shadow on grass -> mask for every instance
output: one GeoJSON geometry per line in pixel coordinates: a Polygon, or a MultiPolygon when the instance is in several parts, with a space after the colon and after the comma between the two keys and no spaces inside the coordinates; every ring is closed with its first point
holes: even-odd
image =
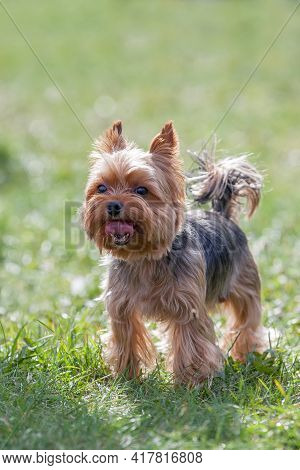
{"type": "MultiPolygon", "coordinates": [[[[173,385],[169,377],[160,366],[142,381],[133,380],[129,381],[121,378],[115,380],[100,370],[92,375],[74,374],[57,369],[26,371],[22,368],[13,368],[8,372],[2,374],[0,388],[0,449],[160,449],[255,448],[263,448],[251,437],[245,415],[264,411],[264,406],[276,405],[278,398],[270,388],[272,381],[267,369],[260,371],[260,365],[267,368],[269,359],[256,356],[245,366],[241,366],[231,361],[226,365],[223,376],[215,378],[211,386],[206,385],[199,389],[173,385]]],[[[272,373],[279,372],[279,366],[272,361],[272,373]]],[[[289,446],[293,449],[293,440],[289,435],[289,446]]],[[[263,446],[272,449],[272,442],[263,446]]]]}
{"type": "Polygon", "coordinates": [[[224,400],[224,395],[220,390],[190,390],[184,387],[175,387],[156,371],[141,382],[119,379],[115,381],[100,377],[95,381],[77,384],[75,379],[66,379],[62,376],[43,371],[27,372],[16,370],[1,380],[1,408],[0,445],[1,449],[15,448],[19,449],[64,448],[102,448],[106,449],[123,448],[202,448],[214,442],[231,439],[241,433],[241,423],[237,407],[232,400],[224,400]]]}

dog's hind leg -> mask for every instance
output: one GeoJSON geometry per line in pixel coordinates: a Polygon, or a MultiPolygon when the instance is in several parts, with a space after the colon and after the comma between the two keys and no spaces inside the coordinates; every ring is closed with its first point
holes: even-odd
{"type": "Polygon", "coordinates": [[[261,325],[261,317],[262,313],[260,293],[260,281],[258,271],[254,259],[248,250],[243,260],[235,282],[231,288],[230,293],[225,303],[225,307],[228,307],[229,313],[229,317],[227,329],[223,343],[223,348],[229,350],[233,358],[242,362],[245,362],[248,353],[256,351],[261,353],[264,349],[263,329],[261,325]]]}

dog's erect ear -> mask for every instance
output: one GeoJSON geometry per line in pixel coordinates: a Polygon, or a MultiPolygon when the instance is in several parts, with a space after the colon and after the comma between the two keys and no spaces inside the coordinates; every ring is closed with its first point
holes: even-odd
{"type": "Polygon", "coordinates": [[[150,148],[150,153],[160,156],[170,157],[174,157],[178,156],[179,152],[179,140],[172,121],[168,121],[163,127],[160,133],[155,136],[151,143],[150,148]]]}
{"type": "Polygon", "coordinates": [[[96,142],[96,150],[101,152],[112,153],[119,150],[125,149],[127,145],[126,141],[122,134],[122,121],[117,121],[113,123],[111,128],[107,129],[103,136],[100,137],[96,142]]]}

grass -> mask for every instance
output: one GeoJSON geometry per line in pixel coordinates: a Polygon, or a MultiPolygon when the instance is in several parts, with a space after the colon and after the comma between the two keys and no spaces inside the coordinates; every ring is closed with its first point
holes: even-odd
{"type": "MultiPolygon", "coordinates": [[[[300,141],[298,127],[300,111],[297,101],[299,90],[298,32],[300,23],[299,11],[294,17],[218,130],[221,147],[237,153],[251,151],[258,166],[267,172],[262,205],[252,222],[243,224],[260,268],[263,286],[264,323],[270,333],[270,348],[263,356],[252,355],[244,367],[228,359],[223,374],[201,389],[174,387],[161,358],[155,370],[141,383],[112,378],[103,360],[107,320],[97,299],[102,268],[98,264],[98,253],[87,241],[83,242],[74,220],[74,213],[82,198],[87,170],[86,156],[90,148],[90,138],[75,118],[6,15],[1,11],[0,88],[0,189],[0,292],[0,448],[105,448],[185,448],[260,449],[299,448],[300,438],[299,395],[299,297],[300,227],[299,211],[300,141]],[[71,241],[66,242],[65,225],[71,200],[71,241]]],[[[187,148],[197,149],[208,136],[295,5],[293,1],[172,1],[137,2],[76,0],[62,3],[55,0],[41,4],[29,0],[25,2],[4,2],[83,122],[90,135],[95,136],[114,119],[123,117],[126,133],[145,147],[166,119],[173,118],[182,142],[182,154],[188,168],[187,148]]],[[[225,320],[216,315],[216,327],[219,335],[225,320]]]]}

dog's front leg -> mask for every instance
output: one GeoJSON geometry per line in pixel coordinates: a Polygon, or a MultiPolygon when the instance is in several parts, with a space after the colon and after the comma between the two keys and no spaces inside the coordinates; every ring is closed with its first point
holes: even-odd
{"type": "Polygon", "coordinates": [[[192,308],[186,310],[186,305],[182,306],[180,314],[175,315],[169,323],[169,330],[171,346],[169,361],[174,377],[177,382],[192,385],[198,384],[209,378],[213,377],[222,367],[223,363],[223,356],[221,351],[217,345],[212,321],[207,314],[204,302],[201,307],[196,310],[192,308]]]}
{"type": "Polygon", "coordinates": [[[130,378],[137,377],[141,374],[142,366],[151,366],[155,358],[155,351],[149,335],[138,313],[136,312],[128,312],[127,304],[119,305],[116,309],[116,305],[111,304],[109,309],[108,309],[111,321],[111,335],[109,345],[109,362],[115,373],[120,374],[124,373],[130,378]]]}

